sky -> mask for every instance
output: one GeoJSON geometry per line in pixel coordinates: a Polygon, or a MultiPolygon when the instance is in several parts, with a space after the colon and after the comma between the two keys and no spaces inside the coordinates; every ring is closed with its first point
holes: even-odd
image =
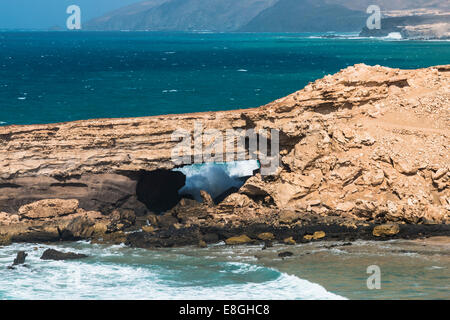
{"type": "Polygon", "coordinates": [[[133,3],[140,2],[140,0],[0,0],[0,29],[46,29],[53,26],[57,26],[64,27],[69,16],[66,12],[68,5],[78,5],[81,10],[81,15],[82,23],[94,18],[102,15],[108,12],[133,3]]]}

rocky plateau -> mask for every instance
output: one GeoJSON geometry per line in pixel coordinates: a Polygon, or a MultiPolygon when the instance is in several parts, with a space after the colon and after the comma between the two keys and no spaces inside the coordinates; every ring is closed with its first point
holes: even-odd
{"type": "MultiPolygon", "coordinates": [[[[52,124],[0,127],[0,246],[15,242],[53,242],[85,239],[105,243],[123,243],[139,247],[166,247],[184,245],[204,245],[220,241],[233,245],[245,243],[280,241],[289,244],[330,239],[353,240],[358,238],[367,239],[418,238],[430,235],[450,235],[450,65],[414,70],[403,70],[359,64],[311,83],[299,91],[261,107],[253,109],[120,119],[101,119],[52,124]],[[172,135],[178,128],[193,129],[195,121],[202,123],[204,129],[215,129],[221,132],[231,129],[277,129],[280,134],[280,166],[272,175],[264,176],[259,172],[248,178],[242,187],[217,202],[206,192],[201,192],[202,202],[179,196],[178,191],[185,183],[186,178],[181,172],[171,171],[178,166],[172,161],[172,152],[178,142],[172,135]]],[[[247,145],[237,152],[248,153],[247,145]]]]}

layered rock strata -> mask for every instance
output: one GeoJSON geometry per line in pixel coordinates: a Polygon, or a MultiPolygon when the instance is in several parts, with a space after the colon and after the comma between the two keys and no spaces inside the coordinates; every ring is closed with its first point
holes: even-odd
{"type": "MultiPolygon", "coordinates": [[[[252,109],[139,118],[90,120],[56,124],[0,127],[0,244],[15,241],[48,241],[86,239],[110,242],[121,242],[144,247],[207,243],[234,237],[262,241],[260,235],[271,233],[273,240],[294,242],[324,239],[383,238],[383,233],[390,237],[416,237],[426,233],[449,235],[450,209],[450,66],[439,66],[415,70],[403,70],[361,65],[353,66],[309,84],[304,89],[256,109],[252,109]],[[172,160],[172,152],[179,142],[172,133],[181,128],[194,131],[194,123],[201,123],[203,130],[214,129],[224,134],[230,129],[279,130],[280,167],[272,175],[266,176],[256,173],[238,190],[216,204],[206,192],[202,192],[203,202],[178,197],[177,191],[185,182],[185,176],[170,170],[178,166],[172,160]],[[373,232],[374,226],[387,223],[396,233],[373,232]]],[[[192,158],[201,157],[208,144],[208,139],[203,139],[203,149],[192,146],[192,158]]],[[[249,153],[245,144],[237,153],[249,153]]]]}

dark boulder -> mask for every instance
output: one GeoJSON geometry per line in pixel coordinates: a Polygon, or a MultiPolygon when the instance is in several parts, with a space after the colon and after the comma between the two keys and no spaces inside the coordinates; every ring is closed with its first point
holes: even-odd
{"type": "Polygon", "coordinates": [[[58,261],[65,260],[71,260],[80,259],[88,257],[87,255],[74,253],[68,252],[67,253],[58,251],[53,249],[47,249],[43,254],[40,259],[43,260],[54,260],[58,261]]]}
{"type": "Polygon", "coordinates": [[[203,240],[207,243],[215,243],[219,242],[219,236],[215,233],[207,233],[202,236],[203,240]]]}
{"type": "Polygon", "coordinates": [[[23,251],[19,251],[17,254],[16,258],[14,260],[12,265],[7,267],[7,269],[11,270],[15,270],[16,269],[15,266],[22,265],[26,266],[28,265],[24,265],[25,261],[26,258],[28,254],[27,253],[23,251]]]}
{"type": "Polygon", "coordinates": [[[152,233],[144,232],[138,232],[132,233],[127,236],[127,240],[125,244],[132,247],[145,248],[172,247],[176,247],[192,245],[197,245],[202,238],[198,228],[196,227],[183,228],[179,229],[172,227],[167,228],[169,229],[163,229],[157,230],[152,233]]]}
{"type": "Polygon", "coordinates": [[[263,250],[267,250],[265,249],[269,248],[273,247],[273,242],[269,240],[265,240],[267,241],[264,241],[264,245],[262,249],[263,250]]]}
{"type": "Polygon", "coordinates": [[[278,257],[283,258],[293,256],[293,253],[288,251],[284,251],[286,252],[282,252],[278,254],[278,257]]]}
{"type": "Polygon", "coordinates": [[[24,251],[19,251],[17,254],[16,258],[14,260],[13,265],[20,265],[25,263],[25,260],[28,254],[24,251]]]}

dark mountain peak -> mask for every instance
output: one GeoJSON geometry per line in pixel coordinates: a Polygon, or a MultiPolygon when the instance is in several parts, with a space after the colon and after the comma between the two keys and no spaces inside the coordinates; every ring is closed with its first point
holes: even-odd
{"type": "Polygon", "coordinates": [[[353,10],[347,8],[339,4],[334,4],[324,0],[280,0],[273,6],[263,11],[249,23],[241,28],[240,31],[261,32],[315,32],[338,31],[358,31],[363,27],[367,16],[365,12],[353,10]]]}

